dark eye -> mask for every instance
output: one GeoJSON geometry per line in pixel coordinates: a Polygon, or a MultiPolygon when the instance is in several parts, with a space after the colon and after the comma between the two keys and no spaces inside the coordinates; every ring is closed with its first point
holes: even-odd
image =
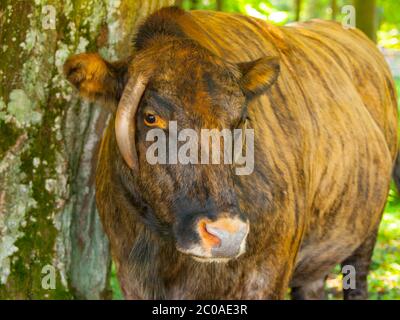
{"type": "Polygon", "coordinates": [[[157,117],[155,115],[151,114],[146,114],[145,118],[145,122],[148,124],[153,124],[157,121],[157,117]]]}
{"type": "Polygon", "coordinates": [[[152,127],[157,127],[165,129],[167,127],[167,123],[164,119],[157,115],[150,113],[146,113],[144,119],[145,126],[146,125],[152,127]]]}

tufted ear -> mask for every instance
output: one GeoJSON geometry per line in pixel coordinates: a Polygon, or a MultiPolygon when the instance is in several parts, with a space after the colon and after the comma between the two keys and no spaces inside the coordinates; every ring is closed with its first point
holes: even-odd
{"type": "Polygon", "coordinates": [[[79,91],[80,95],[90,101],[96,101],[113,109],[115,108],[122,94],[123,89],[127,80],[128,61],[120,61],[112,63],[105,60],[97,53],[83,53],[72,56],[68,58],[64,65],[64,73],[69,82],[75,86],[79,91]]]}
{"type": "Polygon", "coordinates": [[[238,65],[239,69],[242,73],[242,77],[240,83],[242,89],[248,99],[251,99],[260,95],[264,93],[274,84],[277,79],[279,75],[280,70],[279,57],[262,57],[262,58],[248,62],[240,63],[238,65]]]}

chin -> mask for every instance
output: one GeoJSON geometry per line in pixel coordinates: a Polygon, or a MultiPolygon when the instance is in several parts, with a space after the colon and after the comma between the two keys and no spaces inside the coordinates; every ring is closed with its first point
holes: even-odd
{"type": "Polygon", "coordinates": [[[237,258],[212,258],[206,257],[192,256],[194,255],[190,256],[196,261],[202,263],[227,263],[230,261],[237,258]]]}
{"type": "Polygon", "coordinates": [[[245,253],[245,246],[241,246],[238,254],[234,256],[230,256],[226,257],[222,256],[212,256],[209,252],[205,252],[205,251],[201,246],[196,246],[189,249],[176,248],[179,250],[177,251],[179,251],[190,257],[197,262],[206,263],[227,263],[234,260],[238,258],[243,254],[245,253]]]}

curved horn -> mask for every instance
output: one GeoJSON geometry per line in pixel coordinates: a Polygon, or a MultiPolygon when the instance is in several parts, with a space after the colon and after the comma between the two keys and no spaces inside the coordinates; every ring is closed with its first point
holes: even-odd
{"type": "Polygon", "coordinates": [[[147,78],[140,74],[136,77],[130,78],[124,90],[117,109],[115,123],[115,130],[117,143],[120,151],[125,161],[131,169],[137,168],[138,162],[135,144],[135,128],[136,124],[135,119],[135,115],[139,105],[139,103],[147,85],[147,78]]]}

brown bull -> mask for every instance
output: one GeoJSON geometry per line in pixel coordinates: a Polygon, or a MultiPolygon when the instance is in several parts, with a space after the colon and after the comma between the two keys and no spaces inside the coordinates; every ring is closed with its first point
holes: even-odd
{"type": "Polygon", "coordinates": [[[356,288],[344,291],[344,298],[367,298],[366,279],[379,224],[388,192],[393,165],[397,154],[397,108],[395,88],[389,69],[377,48],[358,30],[345,30],[336,22],[314,21],[283,27],[272,26],[260,20],[240,15],[201,11],[185,12],[176,8],[165,8],[149,17],[136,33],[134,56],[124,61],[109,63],[96,54],[83,54],[72,57],[65,64],[66,75],[84,97],[104,102],[112,110],[113,116],[102,141],[97,172],[97,203],[104,228],[109,238],[125,298],[228,299],[282,299],[290,286],[293,298],[322,298],[324,279],[335,264],[352,265],[356,272],[356,288]],[[150,164],[145,156],[150,144],[145,137],[154,127],[170,135],[168,123],[175,120],[179,129],[190,128],[198,132],[204,128],[230,129],[247,127],[254,130],[254,172],[249,175],[235,175],[233,164],[150,164]]]}

